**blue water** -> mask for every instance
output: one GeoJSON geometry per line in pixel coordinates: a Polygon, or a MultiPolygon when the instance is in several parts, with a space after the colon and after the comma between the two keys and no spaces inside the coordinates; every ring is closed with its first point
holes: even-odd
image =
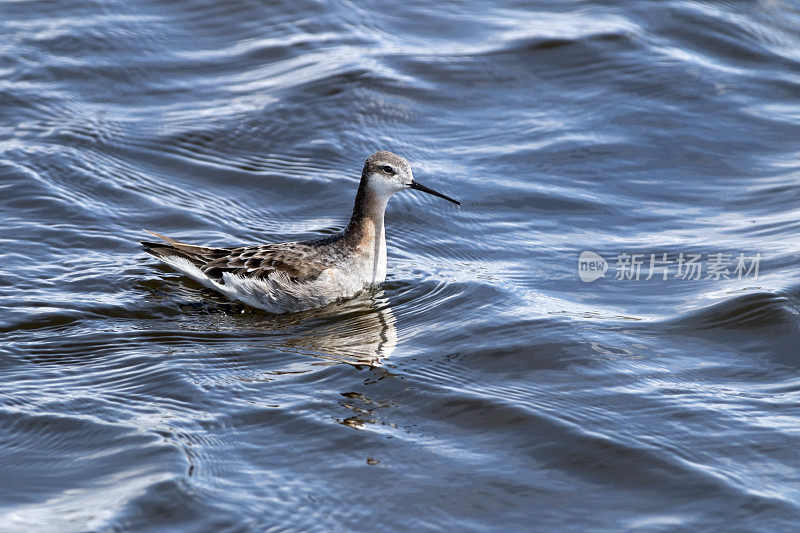
{"type": "Polygon", "coordinates": [[[359,2],[142,2],[61,0],[0,3],[0,531],[312,531],[795,530],[800,516],[800,122],[800,6],[795,2],[606,1],[405,3],[359,2]],[[404,192],[391,200],[387,214],[388,277],[383,289],[318,311],[276,317],[232,303],[146,257],[137,244],[144,227],[192,243],[228,245],[302,239],[341,229],[349,216],[363,160],[378,148],[405,155],[420,182],[462,200],[462,208],[420,193],[404,192]],[[608,263],[606,276],[590,282],[579,279],[578,256],[592,250],[608,263]],[[680,254],[701,256],[701,279],[682,279],[676,271],[680,254]],[[624,255],[642,254],[640,278],[625,279],[624,255]],[[758,275],[734,275],[738,255],[758,260],[758,275]],[[707,275],[715,253],[732,261],[725,276],[707,275]],[[668,259],[668,276],[648,275],[651,256],[668,259]]]}

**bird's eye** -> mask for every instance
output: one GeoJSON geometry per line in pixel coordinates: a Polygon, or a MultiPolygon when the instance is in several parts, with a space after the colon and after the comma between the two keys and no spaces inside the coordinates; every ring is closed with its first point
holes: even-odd
{"type": "Polygon", "coordinates": [[[382,170],[388,174],[393,174],[395,173],[394,169],[390,166],[389,165],[385,165],[381,167],[382,170]]]}

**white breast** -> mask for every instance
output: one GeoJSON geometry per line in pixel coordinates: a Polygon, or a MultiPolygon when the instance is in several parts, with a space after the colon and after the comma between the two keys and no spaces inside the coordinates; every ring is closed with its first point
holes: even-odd
{"type": "Polygon", "coordinates": [[[373,273],[371,283],[375,285],[385,281],[387,268],[387,254],[384,227],[382,225],[380,229],[379,234],[376,239],[376,249],[373,266],[373,273]]]}

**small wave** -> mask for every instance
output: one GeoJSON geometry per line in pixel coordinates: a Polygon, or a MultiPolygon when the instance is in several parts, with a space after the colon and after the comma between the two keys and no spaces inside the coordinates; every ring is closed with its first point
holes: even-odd
{"type": "Polygon", "coordinates": [[[711,329],[754,329],[766,327],[771,328],[790,328],[796,331],[800,326],[800,320],[797,307],[792,305],[793,298],[778,294],[761,292],[734,297],[723,302],[689,314],[668,323],[671,328],[695,330],[699,332],[711,329]]]}

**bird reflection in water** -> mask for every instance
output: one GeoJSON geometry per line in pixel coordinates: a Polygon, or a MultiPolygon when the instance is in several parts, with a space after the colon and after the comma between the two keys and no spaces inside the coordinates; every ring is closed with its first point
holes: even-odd
{"type": "MultiPolygon", "coordinates": [[[[395,350],[397,343],[396,319],[382,294],[366,294],[362,297],[332,304],[323,309],[325,318],[318,324],[314,324],[285,338],[276,348],[315,356],[335,363],[342,362],[354,365],[380,366],[395,350]]],[[[322,316],[318,310],[317,315],[322,316]]]]}
{"type": "MultiPolygon", "coordinates": [[[[394,351],[398,341],[395,317],[381,291],[371,291],[348,300],[331,304],[323,308],[290,315],[275,315],[251,314],[246,327],[269,332],[269,341],[258,345],[285,352],[309,355],[322,360],[310,366],[283,370],[273,370],[269,374],[304,374],[312,371],[313,367],[320,365],[332,365],[344,363],[360,368],[369,367],[373,375],[363,383],[368,384],[394,376],[384,364],[394,351]]],[[[384,419],[381,412],[391,404],[373,398],[362,392],[347,391],[340,393],[339,407],[344,409],[343,416],[333,416],[335,422],[354,429],[364,430],[371,425],[398,427],[392,422],[384,419]]],[[[373,458],[369,458],[368,464],[380,464],[373,458]]]]}
{"type": "MultiPolygon", "coordinates": [[[[396,348],[398,339],[395,316],[382,290],[366,292],[351,299],[334,303],[322,308],[293,314],[273,315],[221,300],[183,304],[195,317],[207,313],[204,330],[211,326],[213,330],[233,333],[222,342],[208,343],[206,348],[230,353],[231,342],[237,346],[236,353],[246,352],[257,358],[267,356],[263,349],[314,357],[310,364],[307,357],[299,357],[295,363],[278,362],[266,363],[272,369],[238,376],[232,379],[253,382],[271,382],[281,375],[310,373],[320,366],[347,364],[359,369],[370,369],[370,375],[362,384],[367,385],[395,376],[385,364],[396,348]]],[[[365,393],[346,389],[341,392],[336,415],[331,418],[338,423],[354,429],[363,430],[372,425],[396,428],[395,424],[380,414],[391,404],[365,393]]],[[[232,378],[228,369],[217,378],[226,382],[232,378]]],[[[160,299],[157,293],[151,293],[151,297],[160,299]]]]}
{"type": "Polygon", "coordinates": [[[395,350],[397,343],[396,319],[381,291],[370,291],[348,300],[333,303],[319,309],[284,315],[266,315],[256,311],[241,313],[226,313],[216,315],[215,320],[218,326],[240,330],[254,330],[268,334],[258,342],[258,346],[288,352],[312,356],[333,364],[345,363],[357,366],[380,367],[395,350]]]}

